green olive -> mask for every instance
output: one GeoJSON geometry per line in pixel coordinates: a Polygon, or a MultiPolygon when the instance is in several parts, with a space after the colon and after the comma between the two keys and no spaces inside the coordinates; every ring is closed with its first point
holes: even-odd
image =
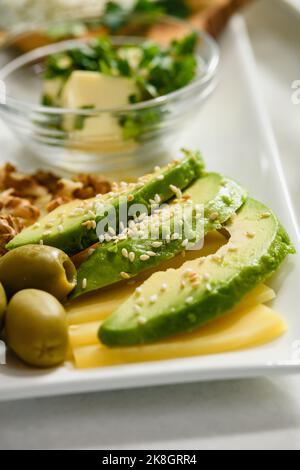
{"type": "Polygon", "coordinates": [[[67,353],[68,345],[68,328],[66,314],[64,307],[60,304],[56,298],[46,292],[33,289],[26,289],[15,294],[9,303],[7,308],[5,329],[7,344],[17,356],[27,364],[39,367],[50,367],[58,365],[64,361],[67,353]]]}
{"type": "Polygon", "coordinates": [[[49,246],[37,245],[27,245],[15,249],[4,255],[0,260],[0,282],[2,282],[7,294],[10,296],[19,291],[25,289],[30,288],[43,290],[53,295],[60,300],[66,297],[74,288],[76,284],[76,269],[73,263],[70,259],[63,251],[49,246]]]}
{"type": "Polygon", "coordinates": [[[4,316],[6,309],[7,305],[7,301],[6,294],[3,287],[1,283],[0,284],[0,333],[3,325],[3,322],[4,316]]]}

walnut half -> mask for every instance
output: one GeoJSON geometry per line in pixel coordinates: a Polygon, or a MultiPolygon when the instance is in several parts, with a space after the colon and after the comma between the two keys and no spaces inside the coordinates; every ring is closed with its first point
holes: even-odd
{"type": "Polygon", "coordinates": [[[9,215],[14,218],[20,219],[23,226],[29,226],[36,222],[40,216],[40,210],[35,206],[28,200],[20,197],[13,196],[11,190],[8,190],[0,194],[0,214],[4,216],[9,215]]]}
{"type": "Polygon", "coordinates": [[[16,167],[9,163],[0,166],[0,256],[6,253],[5,245],[24,228],[33,224],[46,212],[50,212],[59,206],[76,199],[86,199],[91,198],[99,194],[105,194],[111,190],[111,183],[101,175],[85,174],[81,174],[70,179],[61,178],[49,172],[39,171],[32,175],[28,175],[17,171],[16,167]]]}
{"type": "Polygon", "coordinates": [[[5,248],[6,244],[16,236],[24,227],[23,223],[21,219],[17,217],[13,217],[8,214],[1,214],[0,217],[0,255],[6,254],[7,250],[5,248]]]}

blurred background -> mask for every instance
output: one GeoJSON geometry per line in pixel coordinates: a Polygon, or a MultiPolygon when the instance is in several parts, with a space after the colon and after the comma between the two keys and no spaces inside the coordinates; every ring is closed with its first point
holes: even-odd
{"type": "MultiPolygon", "coordinates": [[[[120,8],[124,11],[139,12],[152,12],[156,9],[168,14],[171,14],[184,19],[189,18],[193,21],[195,25],[207,30],[213,34],[217,34],[222,30],[230,16],[238,9],[253,0],[112,0],[114,1],[103,0],[0,0],[0,30],[2,30],[2,38],[8,33],[33,24],[37,24],[52,21],[61,21],[67,19],[80,17],[81,15],[90,16],[100,16],[105,12],[109,13],[111,22],[115,20],[115,15],[120,13],[120,8]]],[[[76,32],[80,32],[79,28],[76,32]]]]}
{"type": "MultiPolygon", "coordinates": [[[[268,108],[288,179],[290,189],[296,201],[300,199],[297,170],[298,165],[299,133],[299,105],[294,104],[291,98],[293,91],[292,86],[295,81],[300,79],[299,65],[300,23],[300,0],[152,0],[123,0],[117,1],[89,0],[0,0],[0,42],[3,46],[2,52],[10,40],[17,46],[12,53],[15,55],[52,41],[86,34],[86,24],[76,20],[83,16],[101,17],[106,10],[106,22],[112,27],[120,17],[120,11],[130,11],[135,8],[149,12],[149,4],[165,12],[189,21],[193,26],[206,31],[222,43],[222,35],[228,21],[235,12],[240,11],[246,22],[260,73],[259,77],[262,94],[268,108]],[[50,21],[56,24],[50,28],[41,26],[50,21]]],[[[0,66],[8,57],[0,52],[0,66]]]]}
{"type": "MultiPolygon", "coordinates": [[[[219,50],[213,39],[218,38],[235,12],[252,0],[125,0],[119,1],[89,0],[52,0],[48,1],[26,0],[0,0],[0,43],[2,47],[0,64],[10,64],[0,76],[5,83],[8,99],[2,110],[3,119],[18,137],[25,141],[32,154],[37,155],[43,161],[66,171],[74,171],[75,162],[77,171],[86,171],[87,161],[94,171],[109,173],[124,167],[125,161],[128,172],[139,174],[167,161],[183,144],[183,131],[189,128],[196,115],[216,87],[218,76],[219,50]],[[193,92],[181,85],[182,93],[176,97],[166,92],[163,104],[156,103],[152,96],[151,110],[143,106],[137,111],[132,107],[125,115],[120,108],[117,113],[105,112],[102,105],[97,115],[98,121],[92,120],[91,111],[87,120],[87,111],[79,117],[86,124],[84,134],[63,128],[62,121],[77,119],[70,106],[60,106],[63,112],[48,113],[49,108],[41,110],[35,107],[41,103],[43,80],[46,65],[55,52],[64,50],[63,40],[76,39],[83,44],[82,39],[106,35],[138,37],[146,37],[159,43],[165,47],[175,39],[182,39],[193,32],[197,32],[198,46],[195,57],[198,69],[195,78],[193,92]],[[133,132],[120,134],[115,126],[103,126],[103,122],[116,121],[133,123],[136,135],[132,138],[133,132]],[[50,46],[42,52],[25,56],[18,62],[13,60],[20,54],[32,51],[43,46],[50,46]]],[[[163,72],[166,78],[169,72],[165,61],[163,72]]],[[[178,67],[185,67],[182,56],[178,67]]],[[[48,86],[58,86],[53,80],[48,86]]],[[[52,107],[55,100],[51,99],[52,107]]]]}
{"type": "MultiPolygon", "coordinates": [[[[7,57],[6,46],[11,44],[16,45],[11,52],[15,55],[41,45],[71,37],[85,35],[89,26],[77,19],[90,16],[99,20],[106,10],[106,24],[114,29],[120,20],[124,22],[124,16],[134,8],[143,11],[149,11],[149,3],[165,12],[189,21],[199,29],[207,31],[221,41],[223,32],[228,21],[235,12],[239,11],[245,18],[260,72],[259,78],[264,98],[269,110],[278,143],[289,180],[290,189],[298,201],[298,176],[294,169],[298,164],[299,132],[299,107],[291,102],[292,84],[300,77],[298,64],[300,37],[300,0],[137,0],[121,0],[117,1],[91,0],[0,0],[0,43],[3,47],[0,53],[0,66],[9,61],[12,56],[7,57]]],[[[93,29],[96,23],[92,22],[93,29]]]]}

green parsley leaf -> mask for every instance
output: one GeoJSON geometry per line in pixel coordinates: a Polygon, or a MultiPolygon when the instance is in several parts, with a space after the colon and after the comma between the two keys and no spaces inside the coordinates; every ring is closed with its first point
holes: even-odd
{"type": "MultiPolygon", "coordinates": [[[[76,115],[74,122],[74,129],[77,130],[82,130],[84,127],[85,121],[88,117],[89,116],[83,115],[76,115]]],[[[85,110],[88,110],[95,109],[95,106],[91,105],[85,105],[87,106],[83,106],[79,109],[85,110]]]]}

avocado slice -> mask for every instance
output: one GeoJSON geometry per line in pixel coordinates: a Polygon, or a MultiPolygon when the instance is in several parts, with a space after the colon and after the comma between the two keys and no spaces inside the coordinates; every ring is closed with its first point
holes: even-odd
{"type": "Polygon", "coordinates": [[[246,193],[237,183],[216,173],[209,173],[198,180],[183,193],[183,198],[180,202],[168,206],[160,212],[143,219],[141,223],[135,226],[139,229],[139,238],[133,231],[133,236],[129,236],[126,231],[116,245],[115,242],[100,244],[88,259],[79,267],[77,286],[71,297],[74,298],[91,291],[116,283],[127,277],[131,278],[146,270],[153,268],[170,259],[186,249],[184,239],[195,245],[209,232],[220,228],[242,205],[246,199],[246,193]],[[160,223],[155,240],[151,236],[150,230],[156,223],[160,223]],[[162,236],[165,225],[169,225],[170,231],[168,239],[162,236]],[[185,218],[185,233],[179,229],[183,214],[185,218]],[[197,221],[196,205],[201,205],[200,217],[197,221]],[[180,239],[176,238],[180,231],[180,239]],[[172,210],[171,221],[169,215],[172,210]],[[197,226],[199,231],[194,231],[197,226]],[[192,205],[187,203],[192,201],[192,205]]]}
{"type": "Polygon", "coordinates": [[[203,259],[187,262],[179,269],[155,273],[117,311],[104,322],[99,331],[99,339],[108,346],[113,347],[136,345],[160,340],[173,335],[190,331],[225,314],[240,302],[245,295],[277,270],[288,254],[295,251],[286,233],[275,216],[261,203],[249,198],[240,211],[226,227],[231,239],[213,255],[203,259]]]}
{"type": "Polygon", "coordinates": [[[60,248],[68,254],[73,255],[85,249],[98,241],[96,226],[103,219],[114,213],[118,216],[123,207],[129,207],[134,204],[143,204],[149,211],[151,207],[151,202],[158,194],[161,202],[167,201],[175,195],[171,188],[173,186],[181,190],[186,188],[195,180],[200,177],[204,169],[203,160],[199,153],[184,151],[185,157],[181,160],[172,162],[166,167],[139,179],[138,183],[133,183],[121,188],[116,192],[83,201],[73,201],[58,208],[43,218],[38,223],[24,230],[10,241],[6,248],[10,250],[28,244],[43,244],[60,248]]]}

